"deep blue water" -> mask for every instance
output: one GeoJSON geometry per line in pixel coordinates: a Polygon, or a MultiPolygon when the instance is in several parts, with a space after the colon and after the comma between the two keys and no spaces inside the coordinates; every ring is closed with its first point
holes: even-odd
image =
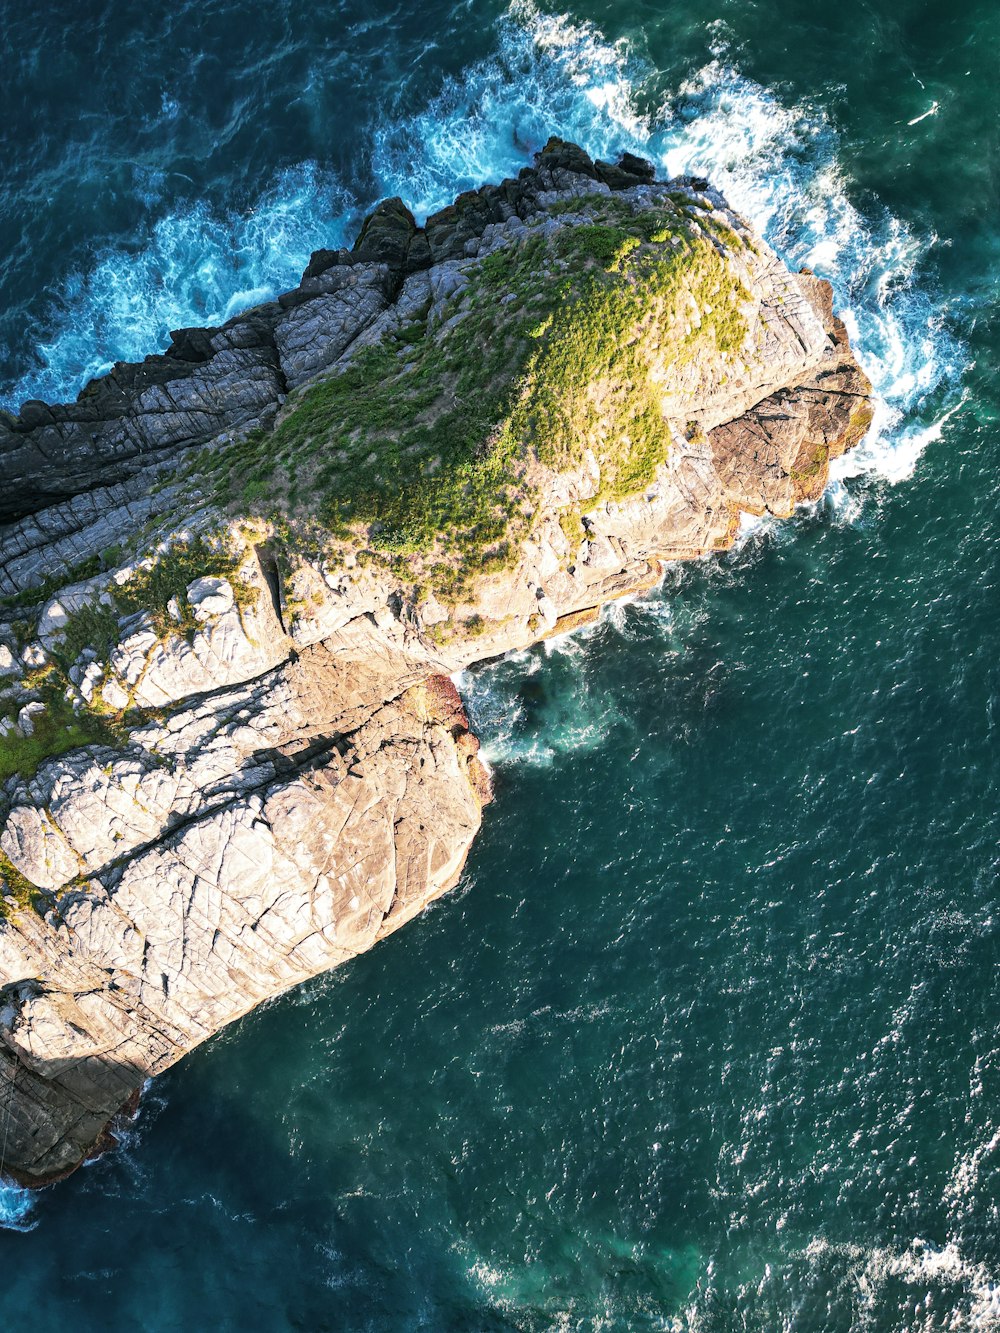
{"type": "Polygon", "coordinates": [[[395,192],[426,213],[463,187],[516,170],[553,131],[606,155],[630,146],[670,169],[708,173],[788,258],[828,276],[881,398],[874,435],[843,466],[824,502],[783,525],[749,525],[736,553],[671,570],[655,596],[611,611],[593,631],[467,676],[461,683],[495,769],[497,793],[459,889],[372,953],[251,1015],[157,1081],[124,1148],[38,1196],[2,1193],[3,1327],[38,1330],[449,1330],[920,1331],[1000,1328],[1000,1094],[997,727],[1000,722],[998,282],[1000,275],[1000,14],[984,0],[598,2],[569,11],[469,0],[426,3],[61,3],[39,14],[0,0],[4,76],[0,83],[0,398],[69,397],[102,366],[161,348],[170,327],[216,320],[294,283],[311,249],[348,238],[367,204],[395,192]]]}

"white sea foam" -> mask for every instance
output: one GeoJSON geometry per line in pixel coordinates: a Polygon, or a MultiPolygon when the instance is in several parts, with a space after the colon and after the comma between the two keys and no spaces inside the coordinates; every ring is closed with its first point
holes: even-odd
{"type": "Polygon", "coordinates": [[[935,100],[928,110],[908,121],[907,126],[912,127],[920,123],[927,118],[937,115],[940,109],[939,103],[935,100]]]}
{"type": "Polygon", "coordinates": [[[33,1199],[31,1192],[0,1181],[0,1229],[23,1231],[30,1230],[37,1224],[32,1217],[33,1199]]]}
{"type": "Polygon", "coordinates": [[[544,642],[539,649],[518,653],[482,669],[463,673],[456,680],[475,732],[483,744],[480,753],[488,767],[512,763],[544,767],[552,765],[560,754],[595,749],[603,745],[611,728],[621,720],[612,702],[603,693],[590,693],[582,660],[587,652],[587,630],[544,642]]]}
{"type": "Polygon", "coordinates": [[[297,284],[312,249],[340,244],[351,203],[334,178],[309,162],[282,172],[251,211],[219,215],[199,201],[160,218],[137,252],[112,246],[96,254],[88,270],[66,275],[47,331],[38,338],[35,350],[41,365],[0,396],[0,405],[15,410],[29,397],[55,401],[72,398],[89,378],[107,372],[116,360],[137,360],[166,346],[170,330],[187,326],[216,324],[297,284]]]}
{"type": "Polygon", "coordinates": [[[1000,1129],[996,1129],[990,1138],[984,1139],[974,1148],[959,1157],[945,1192],[945,1198],[953,1217],[958,1218],[976,1207],[983,1163],[994,1156],[1000,1146],[1000,1129]]]}
{"type": "MultiPolygon", "coordinates": [[[[939,1246],[915,1237],[907,1246],[885,1247],[833,1242],[820,1237],[759,1269],[739,1285],[739,1298],[753,1307],[763,1295],[771,1316],[778,1314],[764,1296],[768,1288],[780,1291],[779,1302],[785,1305],[790,1269],[803,1265],[812,1278],[800,1274],[796,1281],[807,1286],[812,1279],[829,1297],[836,1291],[851,1305],[850,1328],[858,1333],[889,1327],[906,1329],[908,1333],[996,1333],[1000,1326],[1000,1282],[985,1264],[968,1258],[954,1240],[939,1246]],[[905,1323],[898,1323],[903,1301],[905,1323]]],[[[685,1312],[685,1328],[691,1333],[717,1324],[704,1316],[712,1307],[721,1275],[710,1260],[685,1312]]],[[[798,1326],[793,1307],[769,1327],[790,1332],[798,1326]]]]}
{"type": "Polygon", "coordinates": [[[825,1263],[831,1255],[840,1260],[846,1260],[858,1292],[858,1305],[863,1327],[869,1327],[868,1318],[876,1315],[887,1284],[891,1281],[903,1282],[913,1292],[912,1321],[907,1327],[916,1333],[926,1330],[947,1330],[951,1333],[993,1333],[1000,1328],[1000,1280],[982,1264],[964,1257],[958,1244],[951,1240],[940,1247],[917,1237],[906,1249],[849,1245],[834,1245],[824,1240],[813,1241],[806,1249],[806,1257],[814,1262],[825,1263]]]}
{"type": "Polygon", "coordinates": [[[402,194],[420,217],[450,202],[457,190],[517,173],[552,134],[579,142],[596,155],[607,156],[649,139],[649,122],[635,108],[635,85],[650,73],[632,61],[627,43],[609,43],[595,26],[540,12],[530,0],[515,0],[499,24],[496,55],[468,67],[459,78],[450,79],[422,113],[400,122],[386,123],[377,130],[374,165],[384,192],[402,194]]]}

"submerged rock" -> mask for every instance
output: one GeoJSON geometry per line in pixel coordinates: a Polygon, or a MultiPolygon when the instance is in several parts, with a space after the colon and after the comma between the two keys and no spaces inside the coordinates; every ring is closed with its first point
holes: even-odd
{"type": "Polygon", "coordinates": [[[0,678],[0,1103],[10,1106],[1,1172],[37,1185],[75,1168],[144,1081],[261,1001],[368,948],[456,882],[491,790],[450,675],[466,665],[591,621],[604,601],[654,585],[665,561],[726,548],[743,512],[784,514],[823,491],[830,460],[860,440],[870,420],[869,391],[823,281],[792,273],[704,181],[655,181],[652,166],[628,155],[611,165],[555,139],[517,179],[466,193],[419,228],[400,200],[385,201],[366,222],[352,251],[316,251],[299,288],[216,329],[178,331],[165,354],[116,368],[67,405],[30,404],[0,427],[5,484],[0,506],[0,678]]]}

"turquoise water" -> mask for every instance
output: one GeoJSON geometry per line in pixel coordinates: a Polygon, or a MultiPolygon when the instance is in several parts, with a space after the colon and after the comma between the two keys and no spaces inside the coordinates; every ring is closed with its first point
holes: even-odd
{"type": "Polygon", "coordinates": [[[360,209],[386,191],[433,209],[462,186],[516,169],[552,129],[605,154],[631,145],[673,169],[709,173],[789,258],[829,276],[881,398],[876,429],[818,505],[782,525],[748,525],[734,554],[673,569],[653,597],[612,609],[592,631],[466,676],[461,683],[495,773],[497,794],[459,889],[372,953],[251,1015],[156,1082],[124,1147],[39,1196],[2,1193],[3,1327],[39,1330],[445,1330],[926,1331],[1000,1328],[1000,1095],[997,729],[1000,719],[998,348],[1000,23],[987,3],[845,3],[597,4],[572,11],[466,4],[229,4],[80,6],[39,19],[0,4],[9,49],[0,105],[7,129],[0,197],[1,387],[7,401],[70,394],[103,363],[157,349],[169,327],[218,317],[293,282],[310,249],[349,234],[360,209]]]}

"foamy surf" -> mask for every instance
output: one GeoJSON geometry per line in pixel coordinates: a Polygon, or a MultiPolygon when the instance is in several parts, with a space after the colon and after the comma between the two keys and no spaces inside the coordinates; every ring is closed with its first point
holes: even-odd
{"type": "MultiPolygon", "coordinates": [[[[906,1333],[995,1333],[1000,1326],[1000,1284],[986,1265],[967,1258],[952,1240],[938,1246],[918,1237],[904,1247],[867,1246],[816,1238],[777,1263],[762,1261],[759,1256],[748,1257],[748,1273],[737,1289],[742,1304],[775,1312],[768,1296],[779,1287],[788,1287],[790,1269],[796,1273],[795,1283],[800,1291],[819,1290],[843,1312],[850,1306],[850,1328],[858,1331],[903,1326],[887,1322],[904,1311],[906,1333]]],[[[710,1260],[687,1307],[681,1327],[691,1333],[713,1324],[707,1317],[723,1293],[717,1286],[718,1272],[710,1260]]],[[[787,1315],[767,1327],[790,1333],[798,1326],[794,1318],[787,1315]]]]}
{"type": "Polygon", "coordinates": [[[32,1218],[33,1198],[31,1192],[0,1181],[0,1229],[20,1231],[29,1231],[38,1223],[32,1218]]]}
{"type": "Polygon", "coordinates": [[[958,1245],[950,1241],[939,1247],[918,1237],[905,1249],[830,1244],[822,1239],[812,1242],[804,1252],[808,1260],[825,1264],[831,1254],[846,1262],[858,1292],[858,1310],[865,1326],[877,1315],[887,1288],[893,1281],[912,1291],[912,1333],[942,1329],[955,1333],[976,1330],[980,1333],[989,1333],[1000,1328],[1000,1282],[984,1265],[964,1257],[958,1245]],[[938,1308],[943,1299],[950,1303],[946,1314],[938,1308]]]}
{"type": "Polygon", "coordinates": [[[635,89],[653,72],[632,60],[627,43],[609,43],[594,25],[540,12],[530,0],[515,0],[497,26],[496,54],[467,67],[458,78],[450,78],[422,112],[398,122],[386,122],[375,130],[374,170],[384,193],[403,195],[420,218],[452,201],[456,191],[517,173],[552,134],[581,143],[592,155],[608,157],[649,140],[650,122],[635,109],[635,89]]]}
{"type": "Polygon", "coordinates": [[[587,641],[594,628],[555,639],[477,670],[462,672],[456,679],[473,729],[481,741],[481,755],[490,769],[508,764],[550,767],[561,755],[597,749],[605,743],[611,728],[621,723],[620,715],[603,694],[589,691],[586,668],[587,641]]]}
{"type": "Polygon", "coordinates": [[[0,406],[16,411],[25,399],[71,400],[90,378],[106,373],[118,359],[136,361],[165,347],[172,329],[217,324],[296,285],[313,249],[342,242],[353,204],[331,174],[308,162],[282,172],[251,210],[219,215],[202,202],[184,204],[157,221],[138,250],[115,245],[98,251],[88,271],[67,273],[57,294],[45,333],[36,340],[37,367],[0,396],[0,406]]]}

